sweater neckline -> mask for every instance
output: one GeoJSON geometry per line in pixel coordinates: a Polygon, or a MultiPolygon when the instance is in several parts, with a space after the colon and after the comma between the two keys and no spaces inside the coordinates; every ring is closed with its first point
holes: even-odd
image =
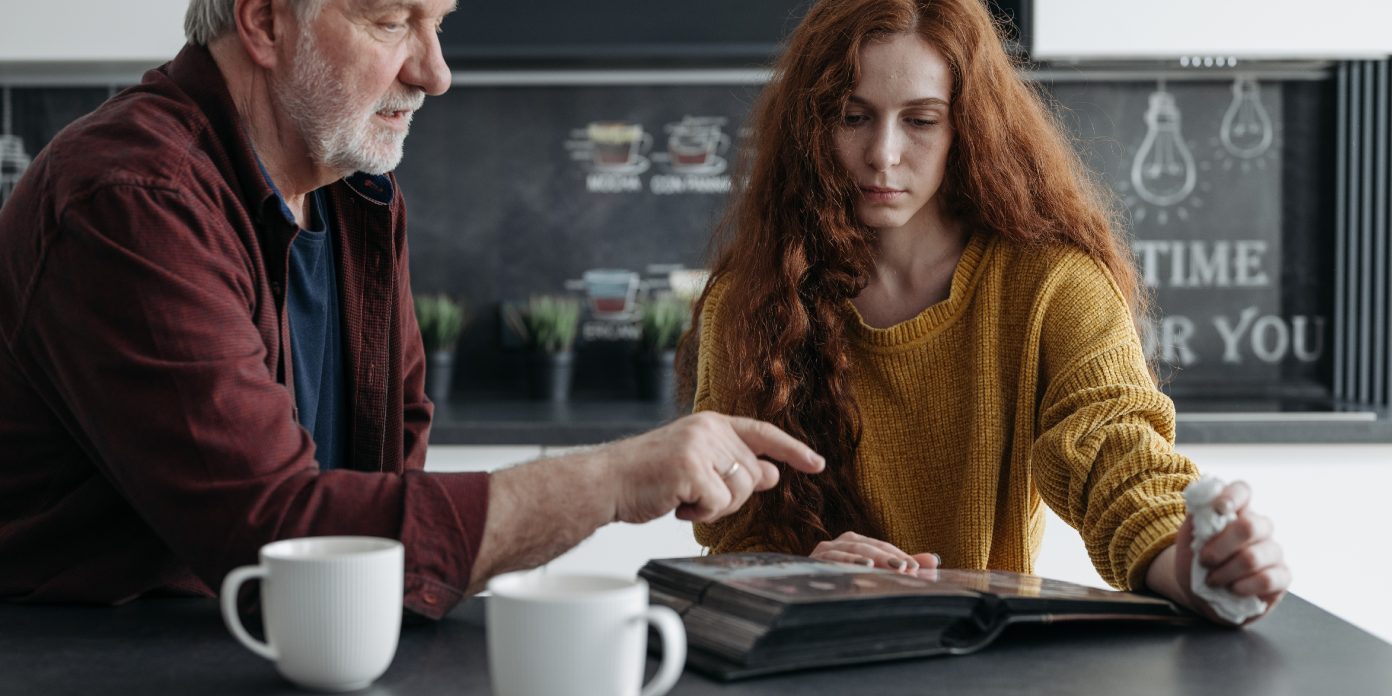
{"type": "Polygon", "coordinates": [[[926,308],[914,317],[885,328],[878,328],[868,325],[850,300],[844,303],[850,315],[851,336],[859,343],[869,347],[882,349],[917,345],[952,322],[966,306],[971,290],[979,275],[978,270],[984,266],[983,260],[994,247],[994,235],[972,233],[954,270],[947,298],[926,308]]]}

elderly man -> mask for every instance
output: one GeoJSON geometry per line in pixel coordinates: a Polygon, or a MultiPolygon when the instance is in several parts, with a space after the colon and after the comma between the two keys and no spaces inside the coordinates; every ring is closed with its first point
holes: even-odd
{"type": "Polygon", "coordinates": [[[260,545],[279,538],[330,533],[399,537],[407,547],[405,607],[435,618],[498,572],[542,564],[611,521],[644,522],[676,509],[682,519],[709,521],[736,510],[753,492],[776,485],[776,459],[804,472],[818,472],[825,462],[806,446],[767,423],[715,415],[690,416],[656,431],[570,456],[485,475],[422,472],[432,407],[423,394],[423,353],[412,311],[403,202],[392,177],[414,111],[450,84],[435,33],[454,0],[191,0],[186,22],[189,44],[174,60],[63,132],[41,153],[0,214],[0,598],[15,601],[120,602],[151,593],[208,593],[231,567],[253,561],[260,545]]]}

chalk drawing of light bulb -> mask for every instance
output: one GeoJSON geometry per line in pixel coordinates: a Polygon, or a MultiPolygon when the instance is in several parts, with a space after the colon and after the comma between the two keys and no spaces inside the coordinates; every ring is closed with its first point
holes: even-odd
{"type": "Polygon", "coordinates": [[[1141,198],[1155,206],[1168,206],[1181,202],[1192,193],[1196,185],[1197,175],[1194,159],[1180,132],[1180,114],[1172,94],[1161,89],[1150,94],[1148,109],[1143,117],[1148,129],[1141,146],[1133,159],[1130,176],[1132,186],[1141,198]]]}
{"type": "Polygon", "coordinates": [[[1257,158],[1266,153],[1273,143],[1273,129],[1270,115],[1260,100],[1260,87],[1254,78],[1239,76],[1234,81],[1232,86],[1233,98],[1225,113],[1220,130],[1220,140],[1224,148],[1234,156],[1245,159],[1257,158]]]}

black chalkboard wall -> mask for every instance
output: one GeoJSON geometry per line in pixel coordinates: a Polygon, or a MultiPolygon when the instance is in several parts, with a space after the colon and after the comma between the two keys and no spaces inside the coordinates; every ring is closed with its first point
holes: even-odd
{"type": "Polygon", "coordinates": [[[1330,81],[1264,81],[1250,75],[1233,79],[1169,83],[1070,83],[1050,86],[1094,169],[1119,197],[1130,222],[1136,256],[1159,308],[1147,346],[1161,361],[1171,394],[1188,398],[1287,397],[1327,397],[1331,370],[1333,247],[1334,95],[1330,81]]]}
{"type": "Polygon", "coordinates": [[[621,62],[663,63],[698,62],[702,64],[763,64],[810,4],[812,0],[702,0],[698,2],[673,2],[669,0],[606,0],[599,2],[568,0],[526,0],[522,2],[469,3],[445,20],[441,41],[446,57],[455,68],[500,64],[516,65],[596,63],[612,66],[621,62]]]}
{"type": "MultiPolygon", "coordinates": [[[[466,299],[477,318],[463,337],[456,380],[459,389],[509,393],[519,389],[521,357],[499,348],[501,334],[496,306],[499,301],[564,290],[565,284],[592,267],[641,271],[654,264],[677,264],[698,268],[731,182],[728,159],[756,87],[722,85],[669,87],[627,86],[457,88],[432,101],[418,114],[398,176],[410,202],[413,286],[419,291],[445,291],[466,299]],[[699,161],[674,162],[674,138],[685,122],[716,133],[711,151],[699,161]],[[618,160],[606,162],[590,136],[590,124],[623,130],[632,143],[618,160]]],[[[581,347],[576,386],[577,395],[621,396],[633,390],[625,355],[632,343],[615,346],[599,341],[581,347]]]]}
{"type": "MultiPolygon", "coordinates": [[[[528,0],[509,3],[472,3],[446,18],[441,39],[443,52],[454,69],[600,65],[606,67],[696,64],[703,65],[764,65],[787,34],[812,4],[812,0],[707,0],[696,2],[674,2],[670,0],[607,0],[591,2],[568,0],[528,0]]],[[[1027,45],[1031,0],[989,0],[992,11],[1011,27],[1012,51],[1027,45]]]]}
{"type": "MultiPolygon", "coordinates": [[[[1159,306],[1148,346],[1160,359],[1172,394],[1197,398],[1320,397],[1328,394],[1331,297],[1332,96],[1328,81],[1244,81],[1074,82],[1047,86],[1098,176],[1118,194],[1134,232],[1136,252],[1159,306]]],[[[560,290],[590,267],[641,270],[652,264],[704,265],[706,244],[724,203],[734,146],[719,150],[696,166],[680,166],[672,159],[674,134],[683,122],[715,123],[725,137],[737,136],[756,87],[709,85],[659,87],[590,85],[541,87],[458,87],[420,112],[399,176],[410,199],[414,283],[418,291],[446,291],[466,298],[478,310],[460,352],[464,364],[455,384],[463,392],[515,393],[522,380],[521,356],[501,347],[496,302],[560,290]],[[602,163],[589,127],[595,123],[625,124],[629,144],[619,162],[602,163]]],[[[582,348],[577,387],[580,396],[625,397],[633,388],[622,346],[600,340],[582,348]]]]}

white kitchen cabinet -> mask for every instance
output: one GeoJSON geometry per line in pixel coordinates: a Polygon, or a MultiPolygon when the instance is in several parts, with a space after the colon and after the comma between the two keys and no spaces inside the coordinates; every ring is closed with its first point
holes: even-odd
{"type": "Polygon", "coordinates": [[[462,446],[443,445],[427,447],[426,471],[453,472],[489,472],[538,458],[542,455],[543,450],[542,446],[486,446],[476,445],[462,446]]]}
{"type": "Polygon", "coordinates": [[[0,0],[0,62],[28,63],[111,62],[153,66],[171,59],[184,44],[183,21],[188,0],[139,0],[134,2],[106,0],[0,0]]]}
{"type": "Polygon", "coordinates": [[[546,568],[551,572],[589,573],[633,576],[650,559],[701,555],[703,549],[694,539],[691,522],[679,520],[671,513],[663,517],[640,525],[618,523],[604,527],[570,551],[553,560],[546,568]]]}

